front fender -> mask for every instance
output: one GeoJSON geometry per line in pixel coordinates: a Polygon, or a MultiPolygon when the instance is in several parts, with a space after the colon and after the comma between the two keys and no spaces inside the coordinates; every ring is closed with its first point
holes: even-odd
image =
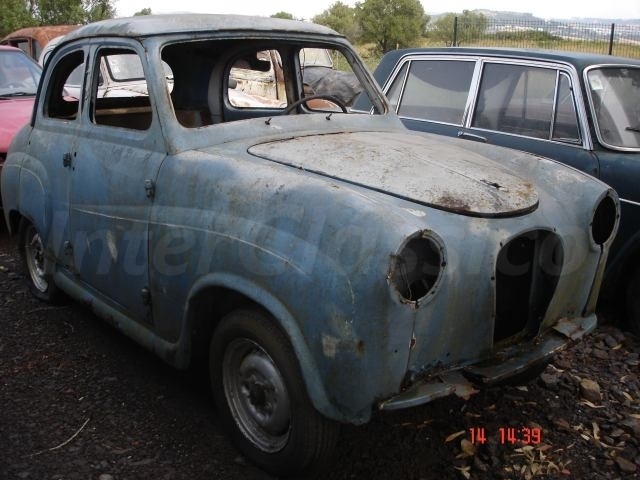
{"type": "MultiPolygon", "coordinates": [[[[265,290],[259,285],[237,275],[219,272],[209,274],[199,278],[194,284],[189,292],[186,304],[192,306],[192,300],[208,288],[223,288],[237,292],[248,298],[269,312],[289,339],[297,357],[303,378],[311,401],[316,409],[324,415],[335,420],[345,422],[354,420],[350,417],[346,417],[337,410],[329,400],[317,367],[308,345],[297,323],[285,305],[269,292],[265,290]]],[[[184,317],[183,326],[180,337],[180,344],[187,350],[191,347],[184,342],[190,342],[191,322],[192,317],[187,306],[184,317]]]]}

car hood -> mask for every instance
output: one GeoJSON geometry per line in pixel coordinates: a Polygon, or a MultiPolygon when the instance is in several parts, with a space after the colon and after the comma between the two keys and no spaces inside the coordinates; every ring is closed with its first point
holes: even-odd
{"type": "Polygon", "coordinates": [[[29,122],[32,113],[35,96],[26,98],[6,99],[0,99],[0,152],[7,152],[10,143],[17,131],[22,127],[29,122]]]}
{"type": "Polygon", "coordinates": [[[394,132],[357,132],[306,136],[263,143],[250,147],[248,152],[258,157],[337,179],[385,193],[431,207],[466,215],[484,217],[498,217],[520,215],[534,210],[538,204],[538,194],[533,184],[482,155],[461,147],[421,136],[394,132]]]}

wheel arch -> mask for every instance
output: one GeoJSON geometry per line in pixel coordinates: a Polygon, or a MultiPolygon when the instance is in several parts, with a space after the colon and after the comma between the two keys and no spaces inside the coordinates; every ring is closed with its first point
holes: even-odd
{"type": "Polygon", "coordinates": [[[16,235],[18,232],[20,223],[23,217],[23,216],[19,211],[15,210],[10,210],[7,215],[7,225],[10,235],[16,235]]]}
{"type": "Polygon", "coordinates": [[[325,416],[338,421],[347,421],[329,400],[318,370],[308,345],[295,319],[283,303],[259,285],[237,276],[229,274],[212,274],[197,281],[188,297],[185,318],[186,335],[184,339],[189,341],[191,353],[190,362],[202,361],[207,358],[209,342],[215,328],[226,314],[240,307],[253,307],[261,309],[273,318],[276,324],[286,336],[293,347],[309,398],[315,408],[325,416]]]}

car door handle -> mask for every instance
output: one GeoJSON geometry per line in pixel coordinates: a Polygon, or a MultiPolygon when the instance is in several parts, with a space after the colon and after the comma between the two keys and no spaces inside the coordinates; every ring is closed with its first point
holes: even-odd
{"type": "Polygon", "coordinates": [[[63,154],[63,167],[67,168],[71,167],[72,163],[72,157],[71,153],[68,152],[63,154]]]}
{"type": "Polygon", "coordinates": [[[485,143],[487,143],[487,138],[479,135],[472,134],[468,132],[460,131],[458,131],[457,136],[460,138],[462,138],[474,141],[485,143]]]}

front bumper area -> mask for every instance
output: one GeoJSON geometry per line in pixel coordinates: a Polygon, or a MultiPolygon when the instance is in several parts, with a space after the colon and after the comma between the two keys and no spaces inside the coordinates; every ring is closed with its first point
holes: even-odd
{"type": "Polygon", "coordinates": [[[550,330],[530,343],[512,346],[496,353],[490,360],[448,371],[426,380],[416,382],[411,387],[399,394],[378,403],[378,410],[396,410],[412,407],[433,401],[438,398],[454,394],[466,399],[477,391],[475,387],[493,385],[547,362],[556,354],[595,329],[597,322],[597,315],[593,314],[588,317],[570,320],[562,319],[550,330]]]}

